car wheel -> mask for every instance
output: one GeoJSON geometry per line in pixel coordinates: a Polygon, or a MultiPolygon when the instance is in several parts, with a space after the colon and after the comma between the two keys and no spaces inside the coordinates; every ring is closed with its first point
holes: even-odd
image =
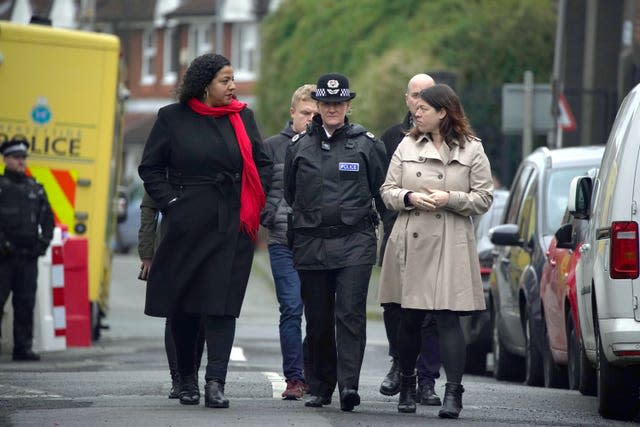
{"type": "Polygon", "coordinates": [[[596,330],[597,349],[596,353],[597,367],[597,389],[599,400],[599,414],[605,418],[628,420],[635,416],[639,409],[638,370],[638,366],[622,367],[611,364],[606,359],[599,332],[596,330]]]}
{"type": "Polygon", "coordinates": [[[542,356],[540,351],[535,342],[530,320],[529,312],[527,309],[525,316],[525,347],[525,383],[530,386],[543,386],[543,381],[542,356]]]}
{"type": "Polygon", "coordinates": [[[580,385],[580,350],[576,332],[571,314],[567,312],[566,321],[568,363],[567,367],[568,388],[572,390],[578,389],[580,385]]]}
{"type": "Polygon", "coordinates": [[[546,321],[543,321],[543,329],[544,331],[542,339],[542,351],[543,373],[544,386],[548,388],[568,388],[568,383],[567,370],[566,366],[560,365],[554,361],[551,349],[548,331],[546,325],[546,321]]]}
{"type": "Polygon", "coordinates": [[[522,381],[524,372],[523,359],[510,353],[502,343],[499,333],[499,316],[498,309],[494,306],[492,318],[492,347],[494,360],[493,375],[497,380],[518,381],[522,381]]]}

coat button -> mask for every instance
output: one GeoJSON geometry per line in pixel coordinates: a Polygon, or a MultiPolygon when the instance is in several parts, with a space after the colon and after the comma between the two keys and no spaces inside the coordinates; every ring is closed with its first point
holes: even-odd
{"type": "Polygon", "coordinates": [[[417,172],[416,175],[418,177],[422,176],[421,175],[421,172],[417,172]]]}
{"type": "Polygon", "coordinates": [[[438,179],[442,179],[443,177],[442,173],[441,175],[440,173],[438,176],[438,179]]]}
{"type": "Polygon", "coordinates": [[[413,235],[414,238],[417,238],[418,237],[418,233],[416,232],[414,232],[413,235]]]}
{"type": "Polygon", "coordinates": [[[423,160],[424,162],[425,158],[421,156],[417,159],[422,162],[423,160]]]}
{"type": "Polygon", "coordinates": [[[441,214],[437,213],[439,214],[436,214],[436,218],[440,219],[441,218],[441,214]]]}

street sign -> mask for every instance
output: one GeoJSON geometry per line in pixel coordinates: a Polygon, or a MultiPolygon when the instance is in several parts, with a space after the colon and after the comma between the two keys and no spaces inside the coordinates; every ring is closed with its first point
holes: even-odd
{"type": "Polygon", "coordinates": [[[560,94],[558,99],[559,109],[558,126],[564,131],[568,132],[575,131],[577,127],[576,121],[569,104],[564,95],[565,94],[560,94]]]}
{"type": "MultiPolygon", "coordinates": [[[[523,130],[524,84],[511,83],[502,85],[502,131],[506,134],[520,134],[523,130]]],[[[533,84],[533,132],[539,134],[545,134],[554,128],[554,121],[551,113],[552,95],[551,86],[548,84],[533,84]]]]}

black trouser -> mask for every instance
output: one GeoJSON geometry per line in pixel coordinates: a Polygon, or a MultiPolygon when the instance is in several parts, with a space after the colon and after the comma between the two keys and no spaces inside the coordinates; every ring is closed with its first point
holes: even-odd
{"type": "Polygon", "coordinates": [[[13,322],[14,354],[23,353],[32,349],[33,333],[33,321],[38,272],[37,265],[37,258],[31,257],[27,258],[19,256],[11,256],[0,259],[0,324],[2,319],[3,309],[10,293],[12,293],[12,301],[14,316],[13,322]]]}
{"type": "Polygon", "coordinates": [[[466,344],[460,324],[458,313],[446,310],[438,311],[432,311],[402,308],[401,324],[398,343],[401,369],[403,375],[413,375],[415,371],[416,359],[420,351],[420,335],[425,316],[435,316],[438,334],[441,358],[447,378],[447,382],[460,384],[465,367],[466,351],[466,344]]]}
{"type": "MultiPolygon", "coordinates": [[[[205,377],[206,381],[213,380],[226,381],[227,370],[235,334],[235,324],[236,318],[232,316],[215,316],[209,315],[204,318],[205,335],[208,357],[205,377]]],[[[196,343],[202,316],[182,313],[171,317],[171,327],[176,349],[178,372],[181,377],[196,374],[196,368],[194,361],[196,357],[197,347],[196,343]]]]}
{"type": "MultiPolygon", "coordinates": [[[[437,328],[434,316],[425,316],[421,329],[420,337],[421,341],[420,352],[416,362],[418,380],[420,384],[427,384],[433,386],[436,380],[440,375],[440,369],[441,365],[438,339],[437,328]]],[[[398,337],[402,315],[401,305],[396,303],[383,303],[383,319],[386,333],[389,344],[389,355],[395,359],[399,358],[398,341],[398,337]]]]}
{"type": "Polygon", "coordinates": [[[337,383],[340,391],[344,389],[358,389],[360,372],[366,343],[366,302],[372,265],[360,265],[331,270],[299,270],[306,323],[306,338],[309,348],[311,372],[307,381],[310,385],[312,394],[325,397],[332,395],[337,383]]]}
{"type": "MultiPolygon", "coordinates": [[[[171,318],[167,318],[165,324],[165,333],[164,337],[165,343],[165,349],[169,366],[171,376],[172,380],[178,378],[178,368],[176,352],[176,348],[171,329],[171,325],[172,323],[171,318]]],[[[195,364],[195,373],[199,371],[202,356],[204,348],[205,336],[204,325],[201,321],[196,341],[195,364]]]]}

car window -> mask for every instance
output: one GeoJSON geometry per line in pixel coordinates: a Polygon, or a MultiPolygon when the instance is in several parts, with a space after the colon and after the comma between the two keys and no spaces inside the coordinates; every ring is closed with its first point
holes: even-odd
{"type": "Polygon", "coordinates": [[[572,179],[576,176],[586,174],[585,166],[580,168],[554,169],[549,169],[548,181],[546,187],[546,195],[544,198],[545,204],[544,213],[543,234],[547,235],[552,234],[557,230],[562,223],[562,218],[567,206],[569,187],[572,179]]]}
{"type": "Polygon", "coordinates": [[[144,187],[142,183],[140,182],[136,182],[136,183],[132,185],[130,192],[130,200],[140,201],[143,197],[144,193],[144,187]]]}
{"type": "Polygon", "coordinates": [[[507,196],[502,196],[501,193],[494,192],[494,200],[488,211],[484,214],[478,217],[474,217],[474,223],[476,226],[475,233],[476,231],[476,240],[478,241],[483,237],[488,235],[489,229],[499,224],[503,216],[507,196]]]}
{"type": "Polygon", "coordinates": [[[519,211],[517,222],[519,229],[519,234],[525,242],[529,242],[535,233],[537,213],[537,204],[536,200],[537,184],[536,174],[533,174],[530,180],[530,185],[527,187],[523,198],[522,205],[519,211]]]}
{"type": "Polygon", "coordinates": [[[511,189],[511,195],[505,218],[505,223],[516,223],[519,209],[521,205],[521,198],[524,191],[531,178],[531,175],[533,171],[533,167],[525,165],[520,170],[515,179],[511,189]]]}

